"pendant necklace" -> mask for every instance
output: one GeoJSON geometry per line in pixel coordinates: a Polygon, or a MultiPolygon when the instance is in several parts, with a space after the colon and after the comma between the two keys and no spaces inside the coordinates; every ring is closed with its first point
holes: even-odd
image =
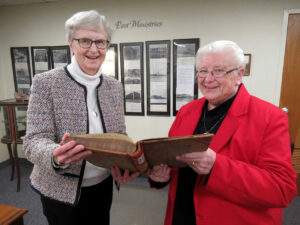
{"type": "Polygon", "coordinates": [[[222,115],[217,121],[215,124],[213,124],[207,131],[205,120],[206,122],[206,114],[207,110],[205,110],[204,113],[203,118],[203,122],[204,130],[205,130],[204,134],[210,134],[211,131],[222,121],[226,114],[222,115]]]}

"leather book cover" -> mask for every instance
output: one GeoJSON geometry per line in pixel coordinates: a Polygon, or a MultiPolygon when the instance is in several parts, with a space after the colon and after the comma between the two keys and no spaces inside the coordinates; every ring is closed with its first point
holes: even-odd
{"type": "Polygon", "coordinates": [[[136,143],[130,138],[124,134],[112,133],[106,133],[102,134],[93,134],[71,135],[71,139],[75,140],[79,144],[84,145],[86,149],[94,153],[86,159],[91,163],[97,166],[109,168],[115,165],[123,169],[128,169],[131,171],[139,171],[144,174],[148,169],[156,165],[163,164],[176,167],[181,167],[185,165],[176,160],[176,156],[186,153],[201,151],[205,151],[208,147],[213,135],[209,134],[194,135],[177,137],[173,137],[157,138],[141,140],[136,143]]]}
{"type": "Polygon", "coordinates": [[[212,134],[202,134],[198,135],[194,135],[177,137],[164,138],[148,139],[139,141],[138,143],[143,151],[146,159],[148,163],[151,167],[162,164],[166,164],[172,167],[181,167],[185,166],[185,164],[176,160],[176,156],[178,156],[187,153],[203,151],[207,150],[208,147],[213,136],[212,134]]]}
{"type": "Polygon", "coordinates": [[[139,171],[143,172],[147,170],[147,165],[137,167],[142,163],[147,164],[144,161],[139,164],[135,162],[137,160],[138,156],[143,157],[143,154],[138,154],[136,145],[133,140],[124,134],[114,133],[105,133],[101,134],[71,134],[70,139],[74,140],[79,144],[84,145],[86,149],[91,151],[94,153],[86,158],[86,160],[95,165],[100,167],[109,168],[113,166],[117,166],[123,169],[127,169],[130,171],[139,171]]]}

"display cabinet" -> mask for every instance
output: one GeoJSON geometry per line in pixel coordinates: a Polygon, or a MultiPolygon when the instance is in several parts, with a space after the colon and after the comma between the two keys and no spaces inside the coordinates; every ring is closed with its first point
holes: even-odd
{"type": "Polygon", "coordinates": [[[10,159],[12,169],[11,171],[11,175],[10,179],[13,180],[15,172],[16,170],[17,178],[17,191],[21,190],[20,189],[20,172],[19,159],[17,149],[17,145],[23,143],[22,138],[25,134],[26,130],[26,113],[27,109],[28,101],[18,101],[15,99],[4,100],[0,101],[0,105],[1,109],[3,126],[5,131],[3,136],[1,138],[1,142],[7,145],[7,147],[10,159]]]}

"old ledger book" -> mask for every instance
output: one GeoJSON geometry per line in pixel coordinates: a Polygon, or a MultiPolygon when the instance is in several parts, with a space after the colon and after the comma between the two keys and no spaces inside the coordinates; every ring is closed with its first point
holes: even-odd
{"type": "Polygon", "coordinates": [[[184,164],[176,160],[176,156],[191,152],[204,151],[207,149],[213,135],[209,134],[193,135],[189,136],[173,137],[157,138],[141,140],[135,143],[131,138],[124,134],[112,133],[105,133],[103,134],[75,134],[70,137],[78,143],[84,145],[87,150],[90,150],[94,153],[88,157],[87,160],[94,165],[107,168],[114,166],[124,169],[128,169],[131,171],[137,171],[144,173],[155,165],[166,164],[173,167],[182,167],[184,164]]]}

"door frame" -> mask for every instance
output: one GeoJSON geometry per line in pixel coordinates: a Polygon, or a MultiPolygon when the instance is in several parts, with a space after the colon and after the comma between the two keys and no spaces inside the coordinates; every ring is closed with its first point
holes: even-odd
{"type": "MultiPolygon", "coordinates": [[[[282,82],[283,76],[284,59],[285,55],[285,50],[287,34],[288,22],[288,18],[290,14],[300,14],[300,9],[291,9],[287,10],[284,10],[283,24],[282,27],[282,35],[280,49],[280,60],[278,70],[279,74],[280,72],[281,80],[277,82],[277,93],[279,93],[278,98],[278,106],[280,105],[281,89],[282,82]]],[[[300,195],[300,180],[299,171],[297,171],[298,173],[297,183],[298,191],[298,195],[300,195]]],[[[295,156],[295,151],[294,154],[293,159],[295,156]]]]}
{"type": "Polygon", "coordinates": [[[278,70],[279,76],[277,77],[281,77],[276,84],[275,89],[276,89],[277,97],[278,98],[274,100],[276,101],[278,106],[280,106],[281,88],[283,76],[284,59],[285,55],[285,51],[287,34],[288,22],[288,18],[290,14],[300,14],[300,9],[285,9],[284,11],[282,27],[281,38],[279,56],[278,70]]]}

